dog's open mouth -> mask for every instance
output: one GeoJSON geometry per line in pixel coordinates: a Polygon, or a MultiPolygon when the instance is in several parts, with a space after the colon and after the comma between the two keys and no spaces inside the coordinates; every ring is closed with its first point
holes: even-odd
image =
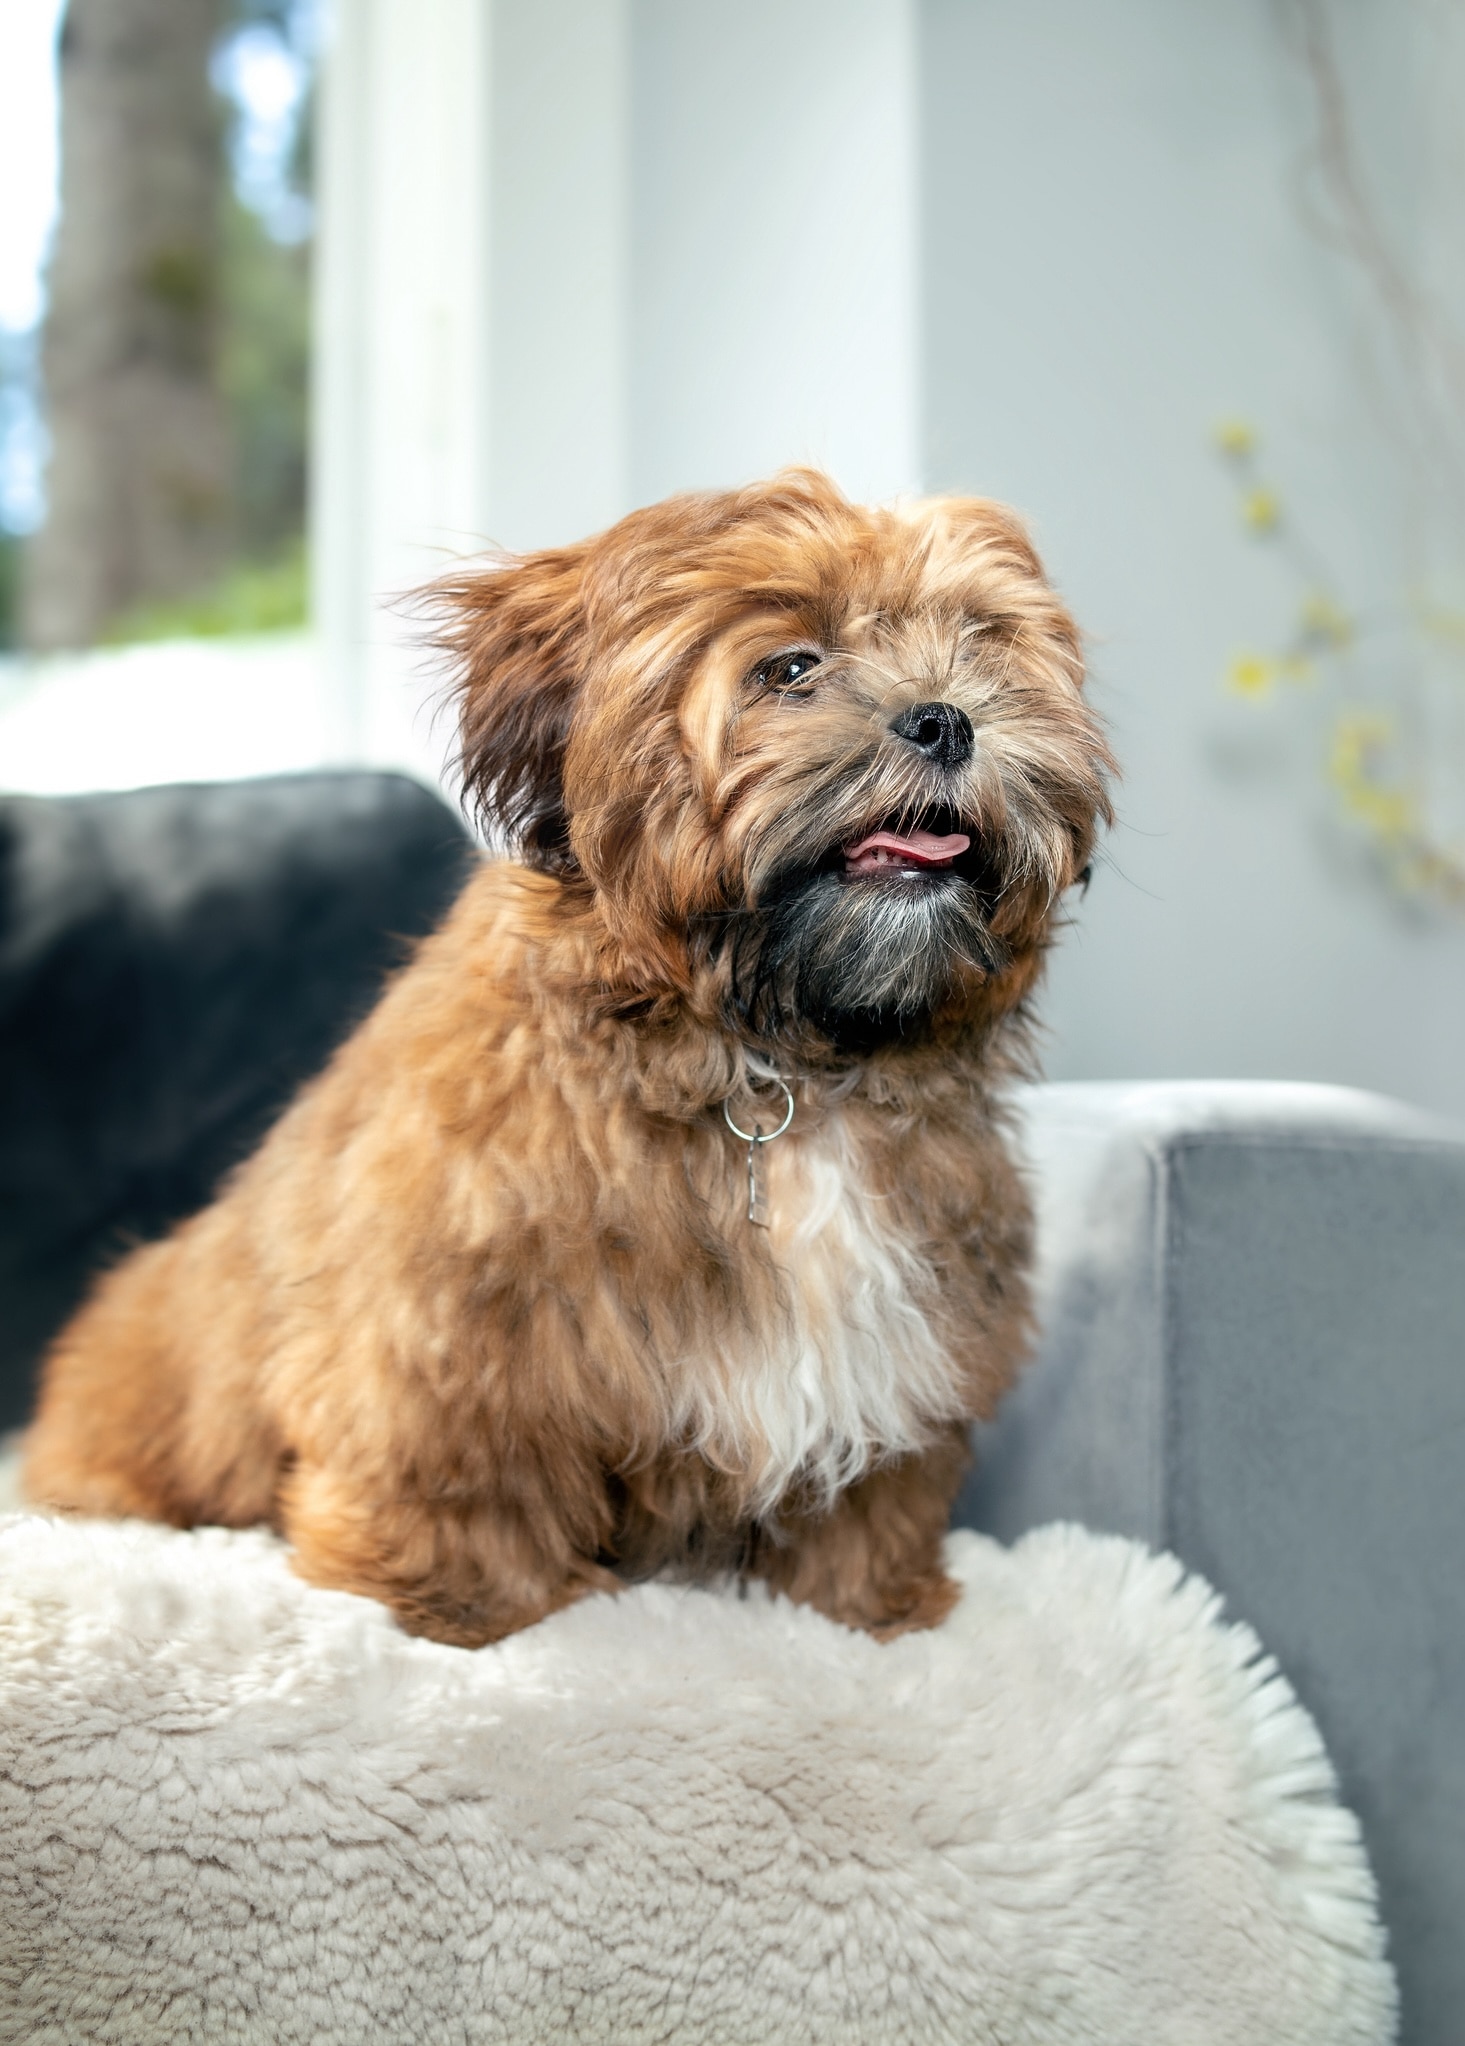
{"type": "Polygon", "coordinates": [[[892,880],[907,883],[954,877],[988,891],[993,879],[992,848],[987,845],[978,827],[953,809],[941,807],[911,817],[910,812],[873,819],[857,833],[829,851],[823,867],[849,881],[892,880]]]}
{"type": "Polygon", "coordinates": [[[958,882],[968,885],[990,905],[1002,893],[1001,851],[973,820],[943,807],[912,818],[908,814],[876,820],[827,852],[820,869],[850,885],[895,886],[913,890],[958,882]]]}
{"type": "Polygon", "coordinates": [[[919,828],[911,828],[903,831],[881,828],[842,848],[846,874],[862,874],[895,870],[915,873],[950,867],[971,846],[970,834],[958,831],[940,832],[919,828]]]}

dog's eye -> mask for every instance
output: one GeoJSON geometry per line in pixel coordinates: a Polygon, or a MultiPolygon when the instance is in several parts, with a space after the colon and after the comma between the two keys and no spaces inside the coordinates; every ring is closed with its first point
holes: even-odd
{"type": "Polygon", "coordinates": [[[822,654],[816,649],[802,647],[784,651],[759,664],[754,670],[752,678],[758,686],[787,694],[802,695],[810,693],[809,677],[822,661],[822,654]]]}

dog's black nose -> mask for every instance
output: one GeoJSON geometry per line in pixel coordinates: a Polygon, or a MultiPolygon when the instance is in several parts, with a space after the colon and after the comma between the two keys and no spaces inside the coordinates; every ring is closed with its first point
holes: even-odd
{"type": "Polygon", "coordinates": [[[974,739],[973,727],[967,713],[951,703],[936,701],[915,704],[906,709],[891,725],[892,732],[915,746],[940,767],[950,769],[963,765],[972,755],[974,739]]]}

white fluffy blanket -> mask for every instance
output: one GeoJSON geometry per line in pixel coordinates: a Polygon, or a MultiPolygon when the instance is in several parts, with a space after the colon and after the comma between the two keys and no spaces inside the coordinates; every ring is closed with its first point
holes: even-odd
{"type": "Polygon", "coordinates": [[[496,1648],[470,1653],[407,1638],[370,1602],[304,1588],[267,1536],[23,1519],[0,1522],[0,2038],[41,2046],[94,2042],[545,2042],[1031,2046],[1378,2046],[1392,2036],[1394,1997],[1363,1853],[1311,1724],[1247,1630],[1221,1625],[1208,1588],[1131,1544],[1055,1526],[1008,1550],[966,1533],[950,1541],[964,1600],[941,1630],[882,1646],[780,1602],[656,1584],[586,1603],[496,1648]]]}

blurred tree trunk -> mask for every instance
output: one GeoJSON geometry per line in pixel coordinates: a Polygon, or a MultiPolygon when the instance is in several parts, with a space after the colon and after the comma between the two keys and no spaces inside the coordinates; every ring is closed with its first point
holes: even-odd
{"type": "Polygon", "coordinates": [[[215,373],[224,160],[220,119],[207,68],[221,18],[221,0],[69,0],[61,41],[62,208],[50,276],[42,358],[51,444],[47,521],[28,549],[24,636],[34,647],[53,648],[91,644],[116,614],[141,601],[185,596],[216,574],[230,553],[231,461],[227,416],[215,373]]]}

